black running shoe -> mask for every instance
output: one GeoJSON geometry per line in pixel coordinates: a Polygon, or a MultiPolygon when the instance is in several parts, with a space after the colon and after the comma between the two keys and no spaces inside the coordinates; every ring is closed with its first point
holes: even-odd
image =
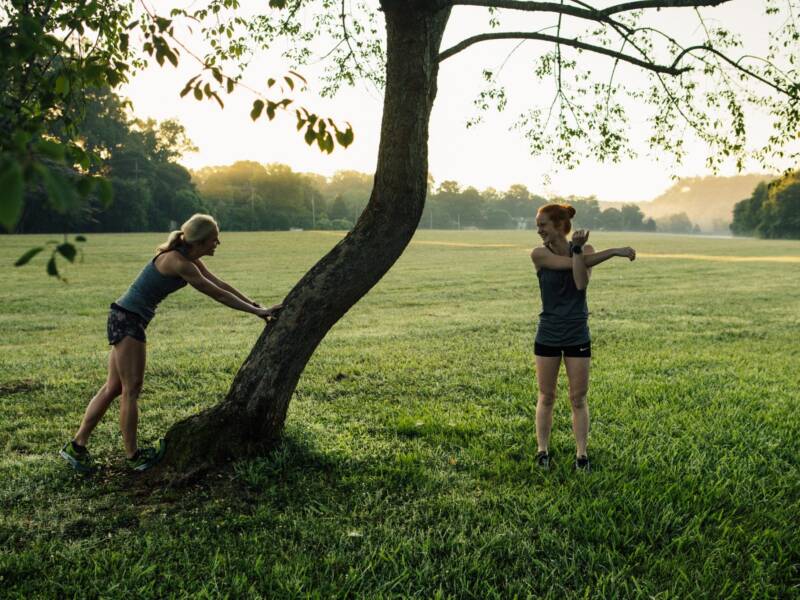
{"type": "Polygon", "coordinates": [[[540,451],[536,454],[535,461],[537,466],[542,469],[545,470],[549,469],[550,465],[550,454],[546,451],[540,451]]]}
{"type": "Polygon", "coordinates": [[[575,470],[589,473],[591,469],[590,464],[588,457],[584,455],[576,458],[574,465],[575,470]]]}

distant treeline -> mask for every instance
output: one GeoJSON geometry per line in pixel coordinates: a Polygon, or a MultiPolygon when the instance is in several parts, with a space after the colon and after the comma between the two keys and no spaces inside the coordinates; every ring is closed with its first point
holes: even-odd
{"type": "MultiPolygon", "coordinates": [[[[338,171],[330,179],[314,174],[293,172],[289,166],[278,164],[263,165],[249,161],[242,161],[229,166],[204,168],[193,175],[198,191],[209,209],[228,230],[275,230],[291,228],[349,229],[367,204],[372,188],[372,175],[352,171],[338,171]]],[[[652,219],[647,219],[635,204],[602,210],[595,198],[548,199],[530,192],[526,186],[517,184],[502,192],[490,188],[480,191],[473,187],[462,188],[456,181],[445,181],[437,186],[430,180],[429,193],[420,224],[420,228],[451,229],[468,228],[497,229],[535,228],[536,209],[550,201],[569,202],[577,209],[576,225],[594,229],[644,231],[656,231],[658,223],[652,219]]],[[[683,233],[692,232],[694,227],[685,214],[663,219],[663,230],[683,233]]]]}
{"type": "MultiPolygon", "coordinates": [[[[288,165],[242,161],[228,166],[208,167],[192,173],[176,162],[184,153],[195,150],[182,125],[173,119],[159,123],[130,118],[127,102],[106,91],[90,90],[86,91],[86,116],[81,125],[83,145],[105,159],[92,169],[112,181],[113,202],[106,206],[98,198],[60,214],[53,210],[45,190],[29,191],[17,232],[95,232],[168,231],[196,212],[208,212],[215,216],[226,230],[350,229],[370,198],[374,176],[354,171],[339,171],[329,178],[317,174],[294,172],[288,165]]],[[[454,181],[435,182],[429,177],[428,196],[420,228],[451,229],[465,228],[496,229],[535,228],[536,209],[548,202],[568,202],[578,210],[574,226],[598,230],[660,231],[675,233],[699,233],[699,227],[683,212],[647,218],[636,204],[618,204],[605,208],[593,197],[544,198],[518,183],[503,191],[462,186],[454,181]]],[[[733,230],[739,234],[757,234],[767,237],[797,235],[796,219],[787,208],[796,196],[796,177],[773,187],[759,186],[751,199],[739,204],[733,230]]]]}
{"type": "Polygon", "coordinates": [[[736,204],[733,211],[734,216],[731,229],[735,235],[757,236],[767,238],[781,238],[800,239],[800,171],[796,171],[770,183],[760,183],[755,189],[751,197],[736,204]]]}

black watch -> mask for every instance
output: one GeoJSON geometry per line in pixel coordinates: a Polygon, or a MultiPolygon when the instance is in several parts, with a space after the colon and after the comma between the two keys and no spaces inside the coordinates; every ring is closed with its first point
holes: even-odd
{"type": "Polygon", "coordinates": [[[582,246],[578,245],[573,245],[572,250],[573,254],[582,254],[583,250],[582,251],[582,246]]]}

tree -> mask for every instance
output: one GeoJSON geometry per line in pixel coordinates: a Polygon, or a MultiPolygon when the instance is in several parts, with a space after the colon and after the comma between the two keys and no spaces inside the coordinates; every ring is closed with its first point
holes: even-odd
{"type": "Polygon", "coordinates": [[[730,229],[735,235],[755,235],[766,238],[783,238],[796,239],[800,238],[800,170],[786,175],[780,179],[769,184],[762,183],[757,186],[751,197],[736,204],[734,211],[734,219],[730,229]]]}
{"type": "Polygon", "coordinates": [[[733,214],[733,220],[730,227],[732,232],[736,235],[754,235],[761,222],[762,214],[762,207],[768,196],[769,186],[765,181],[758,184],[750,197],[735,204],[733,214]]]}
{"type": "Polygon", "coordinates": [[[686,213],[677,213],[657,220],[657,230],[662,232],[680,234],[699,233],[699,231],[689,218],[686,213]]]}
{"type": "Polygon", "coordinates": [[[342,196],[338,194],[329,208],[328,213],[329,218],[334,220],[341,219],[346,219],[350,214],[347,206],[342,196]]]}
{"type": "Polygon", "coordinates": [[[634,204],[624,204],[620,210],[622,221],[622,229],[629,231],[641,231],[644,227],[644,215],[638,206],[634,204]]]}
{"type": "Polygon", "coordinates": [[[598,224],[601,229],[609,231],[618,231],[624,229],[624,221],[622,212],[618,209],[612,207],[603,210],[599,217],[598,224]]]}
{"type": "MultiPolygon", "coordinates": [[[[796,48],[782,43],[796,34],[793,20],[773,36],[774,45],[765,63],[732,59],[726,53],[736,46],[736,38],[714,28],[702,44],[683,44],[648,27],[636,27],[641,15],[657,8],[681,7],[686,9],[724,4],[728,0],[636,0],[596,10],[587,3],[532,2],[508,0],[382,0],[380,4],[386,31],[385,49],[377,40],[376,15],[358,4],[358,15],[330,2],[318,8],[310,22],[314,34],[331,33],[338,41],[331,53],[334,60],[325,91],[332,92],[358,75],[372,79],[385,87],[384,109],[376,173],[370,201],[353,229],[297,283],[286,298],[284,311],[275,323],[268,325],[235,378],[226,398],[219,404],[174,426],[167,434],[167,452],[162,469],[184,472],[274,444],[280,435],[291,395],[309,357],[331,327],[384,275],[402,253],[417,227],[426,197],[428,124],[437,89],[439,64],[478,42],[496,39],[529,39],[552,44],[553,50],[543,55],[537,74],[557,79],[554,122],[558,135],[544,135],[550,122],[545,113],[531,115],[528,123],[534,151],[550,150],[559,162],[574,162],[581,144],[599,157],[614,159],[626,150],[624,112],[617,95],[630,92],[637,102],[651,102],[657,114],[649,140],[654,147],[681,155],[683,128],[675,125],[683,119],[709,145],[712,165],[723,155],[745,156],[746,121],[741,102],[754,98],[773,112],[773,117],[784,125],[770,141],[762,156],[791,139],[798,125],[797,74],[791,66],[774,67],[780,48],[796,48]],[[471,5],[553,15],[558,26],[554,33],[513,32],[479,34],[442,51],[440,45],[453,5],[471,5]],[[562,73],[580,65],[577,52],[604,55],[613,59],[612,80],[570,89],[562,73]],[[615,83],[613,75],[623,62],[652,73],[652,84],[646,94],[615,83]],[[764,83],[770,92],[742,95],[730,75],[764,83]],[[589,25],[585,36],[571,37],[560,34],[563,20],[589,25]],[[722,126],[725,119],[709,109],[709,105],[728,111],[734,126],[722,126]],[[719,86],[715,93],[707,93],[696,85],[705,79],[719,86]],[[622,50],[611,49],[610,35],[623,41],[622,50]],[[370,69],[376,63],[386,68],[370,69]]],[[[288,31],[298,40],[301,22],[257,31],[269,39],[288,31]]],[[[280,2],[291,10],[300,9],[301,2],[280,2]]],[[[459,192],[443,184],[438,194],[459,192]]],[[[778,3],[768,2],[767,10],[778,11],[778,3]]]]}

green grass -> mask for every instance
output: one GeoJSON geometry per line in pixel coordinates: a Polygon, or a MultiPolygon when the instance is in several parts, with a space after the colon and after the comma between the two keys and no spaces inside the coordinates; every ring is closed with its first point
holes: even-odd
{"type": "MultiPolygon", "coordinates": [[[[88,400],[105,379],[107,307],[132,280],[162,235],[90,235],[84,263],[68,269],[68,286],[45,276],[41,260],[20,270],[9,265],[42,236],[0,236],[0,480],[0,597],[392,597],[784,598],[800,596],[800,432],[799,405],[800,263],[771,261],[774,256],[800,257],[800,243],[633,234],[591,234],[595,246],[634,245],[642,257],[632,264],[617,259],[595,268],[589,294],[594,358],[589,400],[592,416],[590,451],[596,471],[586,476],[574,474],[566,380],[561,380],[552,441],[555,465],[547,474],[535,470],[533,340],[539,295],[526,249],[536,242],[531,232],[423,232],[385,279],[334,328],[311,359],[291,403],[284,444],[271,456],[235,463],[230,473],[186,490],[137,491],[123,465],[115,405],[95,432],[90,446],[105,468],[90,478],[75,476],[55,454],[73,433],[88,400]],[[651,256],[680,253],[718,257],[708,260],[651,256]],[[748,262],[725,260],[743,256],[767,258],[748,262]]],[[[232,311],[188,289],[165,300],[150,328],[140,435],[154,441],[175,421],[219,401],[261,330],[257,318],[232,311]]],[[[279,301],[308,267],[336,241],[334,233],[223,234],[223,244],[208,266],[261,303],[279,301]]]]}

